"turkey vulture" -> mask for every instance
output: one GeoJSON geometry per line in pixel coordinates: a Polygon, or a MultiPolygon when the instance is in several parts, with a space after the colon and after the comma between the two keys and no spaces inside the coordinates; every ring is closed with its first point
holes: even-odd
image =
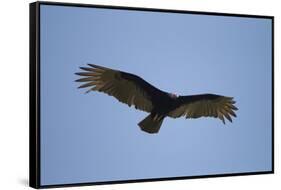
{"type": "Polygon", "coordinates": [[[212,117],[219,118],[225,124],[225,118],[232,122],[231,116],[237,117],[233,110],[239,110],[234,106],[235,102],[232,97],[228,97],[214,94],[204,94],[185,96],[178,96],[174,94],[165,92],[153,86],[140,77],[129,73],[92,64],[88,64],[88,67],[80,67],[83,71],[83,72],[74,73],[83,77],[75,81],[84,83],[77,88],[90,88],[87,92],[94,91],[102,92],[114,97],[121,102],[131,106],[133,105],[136,109],[150,113],[147,117],[138,124],[142,130],[148,133],[156,133],[158,132],[165,117],[177,118],[183,116],[187,118],[212,117]]]}

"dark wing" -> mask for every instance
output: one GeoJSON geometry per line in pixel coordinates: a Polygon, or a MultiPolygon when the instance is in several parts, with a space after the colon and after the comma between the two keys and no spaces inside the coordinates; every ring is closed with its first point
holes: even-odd
{"type": "Polygon", "coordinates": [[[78,82],[85,82],[78,88],[84,88],[89,87],[90,89],[86,92],[92,91],[96,91],[103,92],[118,99],[121,102],[126,104],[130,106],[133,105],[138,109],[148,112],[152,111],[154,104],[153,102],[156,96],[165,94],[164,92],[156,88],[141,78],[135,75],[128,73],[96,65],[88,63],[89,67],[79,67],[86,72],[80,72],[75,74],[82,76],[83,77],[75,81],[78,82]]]}
{"type": "Polygon", "coordinates": [[[228,119],[231,123],[232,121],[231,116],[237,117],[233,110],[239,110],[234,106],[235,102],[232,97],[229,97],[212,94],[200,94],[202,95],[183,96],[179,96],[176,101],[176,108],[170,112],[169,112],[168,116],[175,118],[179,117],[184,116],[187,118],[196,118],[204,116],[205,117],[213,117],[217,118],[217,117],[223,121],[224,124],[225,122],[224,117],[228,119]]]}

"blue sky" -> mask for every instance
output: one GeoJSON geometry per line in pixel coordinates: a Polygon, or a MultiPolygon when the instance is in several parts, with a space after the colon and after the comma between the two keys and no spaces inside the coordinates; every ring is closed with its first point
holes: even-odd
{"type": "Polygon", "coordinates": [[[41,5],[41,142],[41,185],[155,178],[263,171],[271,170],[271,117],[272,113],[271,100],[271,20],[265,19],[199,15],[117,10],[41,5]],[[140,130],[136,124],[148,115],[148,114],[122,104],[112,97],[96,92],[85,94],[85,89],[77,89],[78,84],[73,81],[78,77],[73,74],[88,63],[92,63],[136,74],[162,90],[182,95],[206,93],[212,93],[235,97],[239,110],[233,123],[227,122],[225,126],[220,120],[212,118],[188,119],[181,118],[177,119],[166,118],[158,134],[150,135],[140,130]]]}

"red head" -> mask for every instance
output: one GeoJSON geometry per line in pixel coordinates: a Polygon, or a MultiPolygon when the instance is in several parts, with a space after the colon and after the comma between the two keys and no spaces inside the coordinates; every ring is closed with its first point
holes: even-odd
{"type": "Polygon", "coordinates": [[[174,99],[175,99],[179,96],[173,93],[169,93],[169,96],[174,99]]]}

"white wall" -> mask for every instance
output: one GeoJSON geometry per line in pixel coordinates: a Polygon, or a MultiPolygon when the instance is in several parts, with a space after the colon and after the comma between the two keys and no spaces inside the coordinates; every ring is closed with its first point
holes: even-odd
{"type": "MultiPolygon", "coordinates": [[[[0,189],[7,190],[27,189],[28,188],[28,86],[28,51],[29,53],[28,44],[28,3],[32,1],[13,0],[8,1],[1,1],[0,8],[0,49],[0,84],[1,90],[0,97],[0,189]]],[[[203,11],[226,12],[234,13],[270,15],[275,16],[275,90],[275,97],[280,96],[280,87],[278,87],[280,80],[280,71],[278,50],[280,50],[280,41],[281,27],[280,22],[281,16],[280,5],[278,5],[279,0],[258,0],[254,1],[246,0],[152,0],[88,0],[80,1],[69,0],[69,2],[96,4],[107,4],[129,6],[134,6],[158,8],[181,9],[203,11]]],[[[278,151],[281,137],[278,127],[281,121],[277,116],[280,110],[280,101],[276,97],[275,102],[276,107],[275,112],[275,143],[276,149],[275,166],[276,174],[272,175],[245,176],[188,180],[143,183],[86,187],[80,188],[83,189],[100,189],[104,190],[115,189],[160,189],[212,189],[236,189],[272,189],[281,184],[281,175],[279,172],[279,167],[280,151],[278,151]]],[[[75,187],[74,189],[81,189],[75,187]]]]}

